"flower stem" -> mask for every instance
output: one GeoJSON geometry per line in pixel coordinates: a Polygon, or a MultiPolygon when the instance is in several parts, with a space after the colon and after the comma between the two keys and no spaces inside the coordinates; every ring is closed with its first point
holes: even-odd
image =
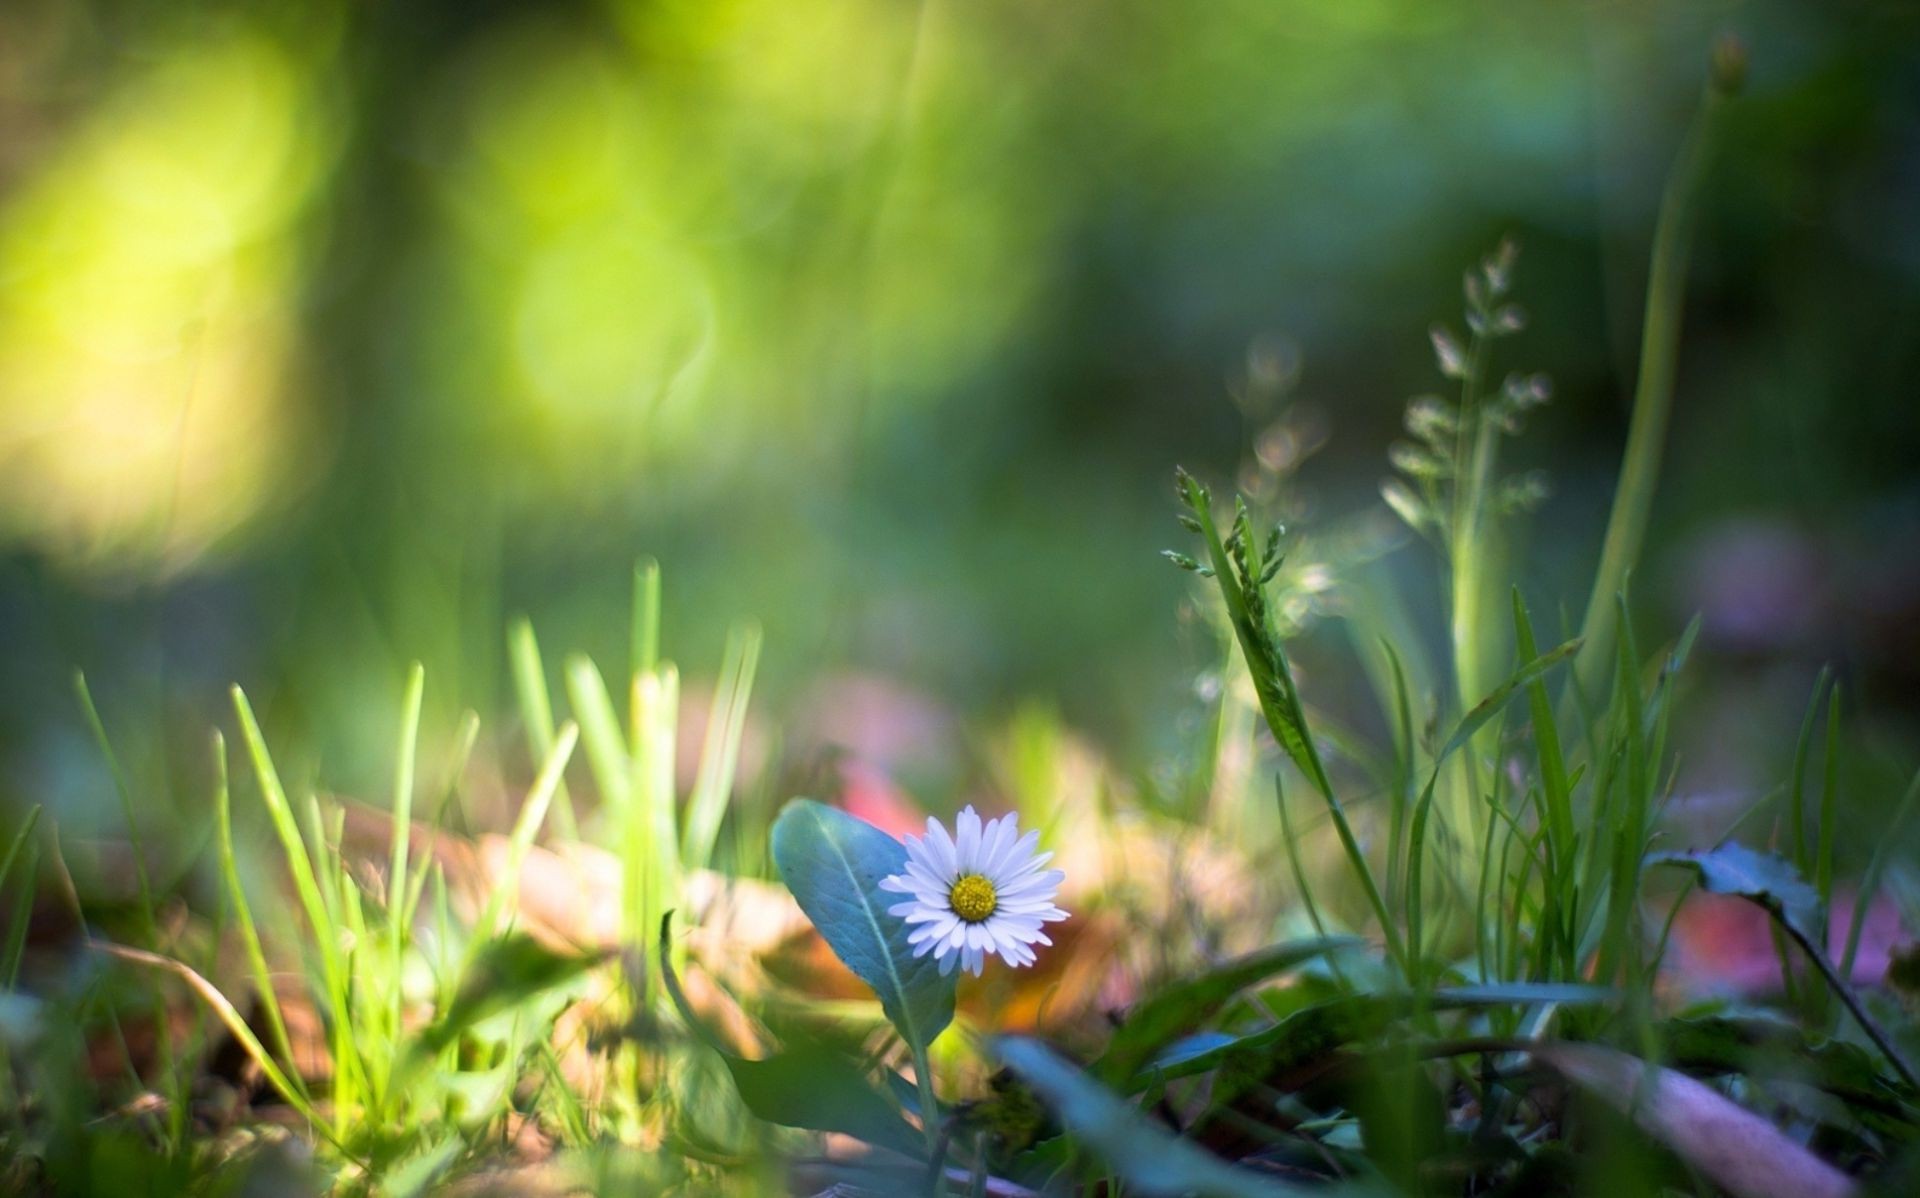
{"type": "Polygon", "coordinates": [[[944,1172],[939,1159],[941,1153],[939,1108],[926,1046],[910,1039],[908,1045],[912,1054],[919,1097],[921,1120],[928,1147],[929,1191],[937,1198],[944,1198],[946,1189],[944,1172]]]}

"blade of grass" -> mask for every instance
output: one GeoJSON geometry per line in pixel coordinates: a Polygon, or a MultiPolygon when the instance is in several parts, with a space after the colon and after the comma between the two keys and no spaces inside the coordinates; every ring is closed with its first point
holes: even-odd
{"type": "MultiPolygon", "coordinates": [[[[410,837],[421,710],[424,696],[424,666],[416,661],[410,668],[403,700],[395,767],[387,903],[388,974],[390,983],[387,1014],[389,1031],[396,1036],[402,1026],[403,986],[399,983],[403,972],[405,952],[410,939],[408,924],[401,918],[406,905],[410,858],[410,837]]],[[[384,1068],[377,1080],[377,1091],[384,1097],[390,1079],[384,1068]]],[[[390,1053],[384,1063],[391,1064],[390,1053]]]]}
{"type": "MultiPolygon", "coordinates": [[[[478,736],[480,720],[476,712],[468,711],[462,721],[441,793],[428,826],[436,840],[444,824],[445,815],[459,791],[459,785],[478,736]]],[[[413,926],[429,870],[435,858],[432,851],[421,853],[419,862],[414,866],[400,920],[408,929],[413,926]]],[[[564,787],[563,783],[556,791],[556,810],[564,787]]]]}
{"type": "Polygon", "coordinates": [[[1735,70],[1716,70],[1692,126],[1685,136],[1664,192],[1656,224],[1641,341],[1640,366],[1627,442],[1594,582],[1581,628],[1582,650],[1574,666],[1573,685],[1588,692],[1596,688],[1611,655],[1615,599],[1638,560],[1659,475],[1676,374],[1688,258],[1699,197],[1723,119],[1725,103],[1740,87],[1735,70]]]}
{"type": "MultiPolygon", "coordinates": [[[[671,662],[663,662],[650,674],[635,677],[633,691],[633,801],[627,815],[623,840],[622,866],[630,917],[634,948],[642,949],[646,932],[654,926],[656,915],[665,913],[679,891],[680,840],[677,825],[675,778],[679,674],[671,662]]],[[[654,981],[649,971],[646,984],[649,999],[653,997],[654,981]]]]}
{"type": "Polygon", "coordinates": [[[543,763],[509,835],[507,857],[490,890],[480,915],[472,926],[460,967],[455,972],[462,979],[480,947],[491,939],[511,896],[517,897],[524,861],[544,821],[562,775],[574,749],[579,733],[578,726],[570,721],[561,727],[553,750],[543,763]]]}
{"type": "MultiPolygon", "coordinates": [[[[424,666],[416,661],[410,669],[403,703],[394,780],[390,867],[388,878],[388,908],[396,914],[403,909],[409,861],[409,843],[420,720],[424,693],[424,666]]],[[[396,954],[399,949],[398,919],[392,921],[396,954]]]]}
{"type": "MultiPolygon", "coordinates": [[[[1836,817],[1840,753],[1841,688],[1837,681],[1829,692],[1822,785],[1812,879],[1821,899],[1823,912],[1831,910],[1834,876],[1834,847],[1837,828],[1836,817]]],[[[1827,949],[1831,923],[1823,918],[1819,930],[1823,950],[1827,949]]]]}
{"type": "MultiPolygon", "coordinates": [[[[509,662],[521,719],[533,759],[543,761],[551,751],[555,736],[554,717],[541,654],[531,621],[522,616],[510,627],[508,637],[509,662]]],[[[577,822],[570,795],[563,781],[557,792],[553,817],[558,834],[569,841],[578,839],[577,822]]]]}
{"type": "MultiPolygon", "coordinates": [[[[245,693],[236,685],[231,692],[242,734],[270,820],[279,839],[299,903],[308,920],[313,945],[321,961],[322,985],[335,1033],[331,1043],[334,1056],[336,1132],[343,1132],[350,1118],[358,1065],[345,1032],[350,1026],[349,984],[342,954],[342,930],[332,906],[323,889],[315,865],[245,693]]],[[[308,813],[316,851],[324,852],[325,844],[320,825],[317,802],[310,799],[308,813]]]]}
{"type": "Polygon", "coordinates": [[[634,570],[634,598],[632,614],[630,668],[633,676],[649,674],[656,669],[659,658],[659,635],[661,600],[661,571],[657,559],[645,557],[636,562],[634,570]]]}
{"type": "Polygon", "coordinates": [[[168,972],[182,979],[214,1012],[274,1089],[313,1127],[350,1157],[354,1155],[345,1142],[329,1129],[301,1088],[292,1083],[231,1002],[206,978],[182,962],[160,954],[100,940],[88,940],[90,948],[118,958],[168,972]]]}
{"type": "Polygon", "coordinates": [[[728,637],[719,684],[711,707],[696,781],[689,802],[681,859],[688,869],[708,868],[736,775],[748,703],[763,638],[758,624],[748,623],[736,627],[728,637]]]}
{"type": "Polygon", "coordinates": [[[565,671],[568,696],[601,801],[617,817],[630,803],[631,789],[629,750],[604,679],[591,659],[577,653],[568,659],[565,671]]]}
{"type": "Polygon", "coordinates": [[[1840,971],[1842,977],[1851,981],[1859,944],[1867,915],[1890,857],[1899,842],[1899,837],[1920,799],[1920,773],[1916,773],[1879,840],[1857,893],[1849,924],[1840,971]]]}
{"type": "MultiPolygon", "coordinates": [[[[151,949],[161,948],[156,902],[145,862],[144,838],[139,827],[132,789],[111,742],[83,672],[75,671],[74,682],[77,697],[90,730],[108,766],[126,825],[139,902],[142,933],[151,949]]],[[[164,1087],[177,1099],[184,1095],[184,1088],[188,1083],[180,1075],[178,1056],[170,1021],[163,1016],[155,1020],[157,1068],[164,1087]]],[[[180,1121],[182,1104],[177,1101],[169,1103],[171,1140],[177,1147],[185,1129],[180,1121]]],[[[165,1000],[162,994],[159,1004],[164,1011],[165,1000]]]]}
{"type": "Polygon", "coordinates": [[[7,885],[16,866],[24,857],[28,864],[22,870],[21,899],[12,905],[13,915],[6,933],[6,940],[0,950],[0,985],[9,991],[15,987],[20,963],[24,950],[27,922],[32,906],[33,885],[37,864],[37,850],[33,847],[32,835],[40,819],[42,807],[37,804],[32,807],[11,841],[4,858],[0,863],[0,902],[4,902],[7,885]]]}
{"type": "MultiPolygon", "coordinates": [[[[215,803],[218,862],[259,1002],[276,1049],[291,1069],[294,1058],[290,1037],[248,899],[240,880],[231,826],[230,793],[226,748],[223,735],[215,729],[212,739],[212,757],[215,774],[215,803]]],[[[304,1081],[295,1070],[288,1075],[291,1085],[306,1099],[304,1081]]]]}
{"type": "Polygon", "coordinates": [[[1805,797],[1804,779],[1815,727],[1822,703],[1832,678],[1830,669],[1824,666],[1818,675],[1795,744],[1788,794],[1788,815],[1795,866],[1805,875],[1812,876],[1813,857],[1806,830],[1805,797]]]}

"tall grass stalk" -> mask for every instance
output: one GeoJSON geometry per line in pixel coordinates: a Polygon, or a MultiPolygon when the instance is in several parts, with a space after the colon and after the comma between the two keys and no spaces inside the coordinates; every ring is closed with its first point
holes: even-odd
{"type": "Polygon", "coordinates": [[[1740,90],[1744,73],[1743,53],[1735,43],[1725,41],[1716,53],[1715,67],[1694,120],[1683,141],[1663,194],[1655,231],[1642,328],[1639,368],[1627,440],[1599,562],[1580,631],[1583,647],[1574,668],[1574,684],[1589,694],[1600,686],[1612,657],[1615,603],[1640,555],[1658,481],[1674,393],[1684,302],[1684,284],[1701,191],[1724,120],[1727,101],[1740,90]]]}

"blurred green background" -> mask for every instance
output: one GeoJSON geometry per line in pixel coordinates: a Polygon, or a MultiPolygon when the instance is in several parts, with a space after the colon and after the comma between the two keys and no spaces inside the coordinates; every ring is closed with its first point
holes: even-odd
{"type": "MultiPolygon", "coordinates": [[[[1179,541],[1168,480],[1176,462],[1229,484],[1276,409],[1233,399],[1292,382],[1284,419],[1326,444],[1300,475],[1307,525],[1375,509],[1406,397],[1437,386],[1424,330],[1457,315],[1460,270],[1509,232],[1523,244],[1516,288],[1532,319],[1507,366],[1550,372],[1556,395],[1515,451],[1554,479],[1524,562],[1542,609],[1582,604],[1624,432],[1654,208],[1718,33],[1744,38],[1752,66],[1702,214],[1670,453],[1639,593],[1649,643],[1701,610],[1708,622],[1686,766],[1702,791],[1768,787],[1819,661],[1841,665],[1866,738],[1894,760],[1913,743],[1920,643],[1920,9],[1897,3],[1431,3],[1426,0],[662,0],[644,2],[176,4],[15,0],[0,8],[0,775],[6,803],[49,802],[68,828],[112,827],[114,805],[71,698],[70,672],[85,668],[126,751],[183,781],[146,801],[196,824],[205,733],[239,680],[332,787],[380,792],[405,663],[427,663],[429,725],[448,735],[460,708],[509,713],[503,626],[529,613],[546,648],[622,660],[631,562],[651,553],[666,567],[665,644],[693,679],[712,676],[728,621],[755,615],[768,633],[758,708],[796,746],[809,728],[928,707],[961,727],[988,726],[1037,697],[1133,767],[1167,753],[1209,650],[1174,618],[1189,583],[1155,554],[1179,541]]],[[[965,769],[937,756],[885,764],[932,790],[965,769]]],[[[1414,579],[1431,563],[1413,546],[1394,559],[1414,579]]]]}

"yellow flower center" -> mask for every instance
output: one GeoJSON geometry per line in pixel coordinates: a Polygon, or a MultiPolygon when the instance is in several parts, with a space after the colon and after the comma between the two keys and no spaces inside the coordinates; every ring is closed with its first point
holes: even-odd
{"type": "Polygon", "coordinates": [[[968,874],[957,879],[951,889],[949,897],[950,905],[955,914],[968,923],[981,923],[990,917],[997,908],[997,895],[993,883],[986,877],[976,874],[968,874]]]}

